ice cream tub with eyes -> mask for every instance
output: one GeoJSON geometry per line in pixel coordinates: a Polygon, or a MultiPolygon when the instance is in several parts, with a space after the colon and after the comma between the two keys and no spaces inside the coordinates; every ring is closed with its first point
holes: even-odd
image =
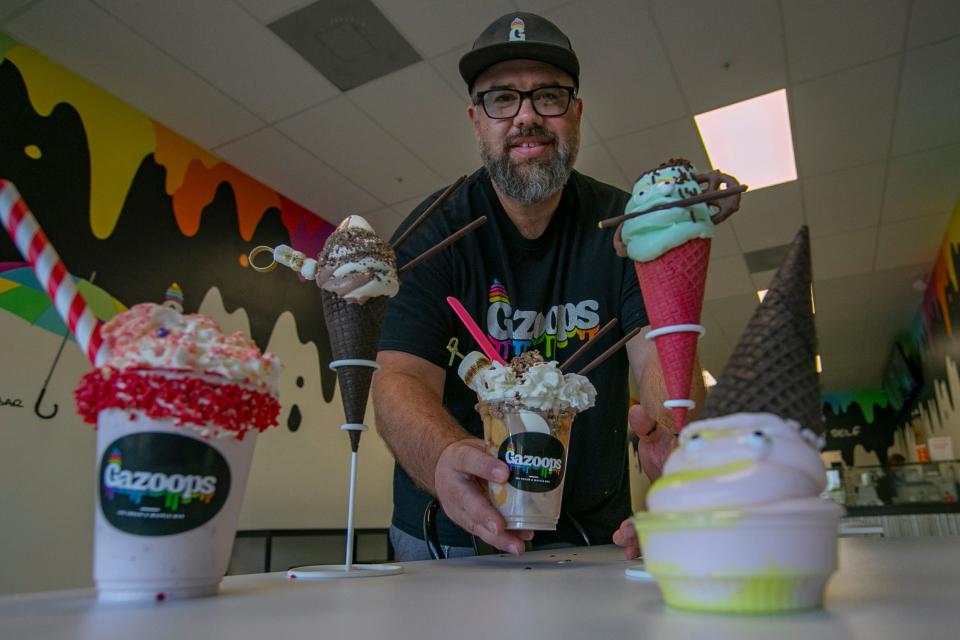
{"type": "Polygon", "coordinates": [[[666,462],[662,475],[651,487],[647,497],[648,511],[636,514],[634,520],[648,572],[656,579],[667,605],[686,610],[733,613],[775,613],[822,607],[826,584],[837,567],[837,534],[842,507],[820,496],[826,487],[826,474],[819,452],[823,444],[819,388],[815,366],[816,341],[810,297],[810,264],[807,231],[803,228],[757,309],[698,418],[681,433],[678,446],[666,462]]]}

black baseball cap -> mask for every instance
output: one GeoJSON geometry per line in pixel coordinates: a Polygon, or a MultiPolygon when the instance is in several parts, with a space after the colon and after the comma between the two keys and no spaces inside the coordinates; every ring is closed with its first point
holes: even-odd
{"type": "Polygon", "coordinates": [[[471,49],[459,60],[459,70],[468,88],[472,88],[474,81],[485,69],[499,62],[516,59],[532,59],[558,67],[572,76],[575,84],[579,84],[579,62],[568,37],[553,23],[539,15],[525,12],[514,12],[502,16],[489,25],[475,41],[471,49]]]}

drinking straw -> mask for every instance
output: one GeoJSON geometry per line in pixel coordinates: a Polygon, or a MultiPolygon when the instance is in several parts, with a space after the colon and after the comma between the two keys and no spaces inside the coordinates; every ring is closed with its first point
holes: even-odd
{"type": "Polygon", "coordinates": [[[506,366],[506,361],[500,356],[498,352],[490,343],[480,328],[473,320],[461,302],[455,296],[448,296],[446,300],[471,335],[478,344],[482,351],[491,361],[495,361],[506,366]]]}
{"type": "Polygon", "coordinates": [[[592,345],[617,324],[617,318],[612,318],[609,322],[600,329],[586,342],[564,362],[558,366],[562,372],[567,369],[589,349],[592,345]]]}
{"type": "Polygon", "coordinates": [[[431,205],[425,210],[420,215],[401,235],[392,245],[395,251],[403,242],[407,240],[414,230],[432,214],[466,179],[466,175],[463,175],[445,189],[431,205]]]}
{"type": "Polygon", "coordinates": [[[467,225],[411,260],[398,270],[398,274],[402,274],[445,248],[473,231],[487,221],[487,216],[482,216],[467,225]]]}
{"type": "Polygon", "coordinates": [[[637,327],[622,338],[583,368],[579,371],[579,375],[585,375],[598,366],[610,356],[626,344],[630,340],[642,331],[642,327],[637,327]]]}
{"type": "Polygon", "coordinates": [[[618,225],[622,222],[655,211],[689,206],[695,204],[712,201],[745,192],[749,187],[746,185],[738,185],[727,189],[706,192],[689,198],[660,204],[645,210],[628,213],[603,220],[598,223],[598,228],[603,229],[618,225]]]}
{"type": "Polygon", "coordinates": [[[108,353],[101,334],[102,323],[89,308],[59,256],[14,185],[6,180],[0,178],[0,220],[22,255],[32,267],[34,273],[83,351],[94,366],[100,366],[106,360],[108,353]]]}

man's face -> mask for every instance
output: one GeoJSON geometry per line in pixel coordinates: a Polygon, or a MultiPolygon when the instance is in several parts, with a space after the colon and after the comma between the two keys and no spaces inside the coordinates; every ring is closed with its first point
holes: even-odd
{"type": "MultiPolygon", "coordinates": [[[[468,109],[483,161],[495,183],[503,194],[523,204],[541,202],[562,189],[572,170],[579,148],[579,136],[582,103],[579,98],[572,101],[566,113],[561,116],[542,116],[536,113],[529,97],[525,97],[516,116],[512,118],[496,119],[489,118],[480,104],[472,105],[468,109]]],[[[506,88],[527,91],[546,86],[574,86],[574,81],[567,73],[551,65],[531,60],[511,60],[494,65],[485,70],[474,83],[472,99],[481,91],[506,88]]]]}

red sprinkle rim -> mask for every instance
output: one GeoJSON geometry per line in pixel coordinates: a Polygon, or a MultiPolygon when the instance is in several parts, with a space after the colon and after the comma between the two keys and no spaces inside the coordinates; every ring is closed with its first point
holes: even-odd
{"type": "Polygon", "coordinates": [[[118,371],[101,367],[83,376],[75,394],[78,412],[85,422],[96,425],[98,412],[108,409],[142,412],[151,418],[173,418],[178,425],[187,424],[211,428],[211,435],[217,435],[221,432],[232,432],[240,441],[248,430],[255,429],[259,432],[277,424],[280,406],[273,394],[233,383],[214,381],[190,375],[174,376],[150,373],[141,369],[118,371]]]}

